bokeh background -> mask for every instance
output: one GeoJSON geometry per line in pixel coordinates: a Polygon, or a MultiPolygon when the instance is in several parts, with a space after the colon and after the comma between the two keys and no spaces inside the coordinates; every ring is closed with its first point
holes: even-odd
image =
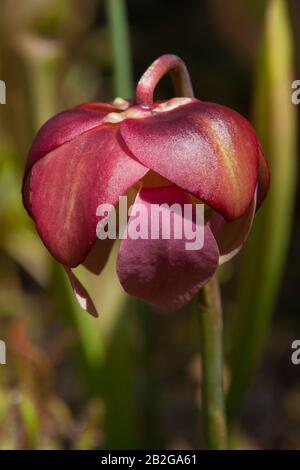
{"type": "MultiPolygon", "coordinates": [[[[100,279],[79,271],[94,295],[101,310],[100,319],[92,319],[76,305],[64,274],[43,246],[22,204],[20,192],[24,162],[34,135],[41,124],[58,111],[88,100],[108,101],[117,96],[130,97],[133,85],[151,62],[161,54],[169,52],[180,55],[189,67],[197,98],[229,105],[246,116],[256,125],[272,170],[272,188],[265,206],[259,211],[252,234],[241,255],[219,271],[224,303],[226,364],[225,376],[231,448],[239,449],[300,449],[300,367],[291,363],[291,343],[300,336],[299,268],[300,250],[300,203],[297,188],[297,141],[298,137],[297,106],[291,104],[291,82],[300,77],[300,5],[298,0],[126,0],[0,0],[0,78],[7,83],[6,105],[0,105],[0,337],[7,344],[7,365],[0,365],[0,449],[7,449],[194,449],[203,448],[201,425],[201,362],[198,321],[194,302],[176,313],[163,314],[135,299],[128,298],[118,284],[115,272],[115,252],[100,279]]],[[[157,97],[171,97],[173,92],[168,80],[164,79],[157,90],[157,97]]]]}

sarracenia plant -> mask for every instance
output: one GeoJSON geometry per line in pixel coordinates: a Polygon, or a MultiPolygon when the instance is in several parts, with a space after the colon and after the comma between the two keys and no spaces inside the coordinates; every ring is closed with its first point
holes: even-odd
{"type": "MultiPolygon", "coordinates": [[[[216,274],[217,266],[232,258],[240,249],[249,232],[255,212],[266,195],[269,183],[269,170],[256,134],[249,122],[236,112],[221,105],[204,102],[194,98],[190,77],[182,60],[173,55],[164,55],[155,61],[141,77],[132,100],[117,98],[111,103],[89,102],[63,112],[48,121],[39,131],[30,150],[25,171],[23,193],[25,207],[35,222],[37,230],[47,248],[64,267],[80,304],[95,316],[96,310],[90,297],[71,269],[81,264],[94,273],[101,273],[112,247],[112,240],[97,240],[99,221],[97,208],[102,205],[113,208],[118,205],[120,196],[133,194],[135,202],[124,225],[126,236],[122,237],[117,263],[117,271],[121,284],[126,292],[142,299],[161,310],[174,310],[184,305],[203,288],[203,295],[200,301],[203,355],[203,389],[205,426],[208,448],[226,448],[226,426],[224,413],[222,331],[221,305],[216,274]],[[200,225],[195,214],[197,202],[205,205],[205,214],[202,223],[204,237],[203,246],[196,249],[185,248],[190,239],[185,232],[179,237],[176,228],[184,226],[186,205],[192,207],[188,220],[195,234],[200,225]],[[161,78],[171,72],[177,97],[166,101],[154,101],[154,91],[161,78]],[[160,227],[153,237],[153,207],[160,208],[160,227]],[[145,222],[146,233],[139,233],[137,227],[137,214],[139,222],[145,222]]],[[[102,228],[107,226],[109,211],[100,221],[102,228]]]]}

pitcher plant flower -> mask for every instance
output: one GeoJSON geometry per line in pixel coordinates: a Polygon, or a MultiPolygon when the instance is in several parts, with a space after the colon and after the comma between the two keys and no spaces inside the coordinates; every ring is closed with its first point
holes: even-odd
{"type": "MultiPolygon", "coordinates": [[[[110,103],[88,102],[58,114],[43,125],[32,144],[26,164],[23,187],[23,198],[26,209],[33,219],[42,241],[56,260],[64,266],[81,306],[95,315],[96,310],[87,292],[71,269],[81,264],[99,275],[108,258],[112,245],[111,240],[97,240],[96,229],[98,221],[97,207],[102,204],[118,205],[119,197],[135,191],[135,202],[148,209],[154,204],[178,204],[183,208],[185,204],[205,203],[204,246],[198,250],[185,250],[185,239],[165,239],[160,235],[156,238],[122,239],[117,260],[117,272],[121,284],[128,293],[145,300],[160,309],[174,310],[186,304],[214,274],[219,264],[229,260],[239,251],[249,232],[255,212],[266,195],[269,184],[269,170],[258,139],[252,125],[237,112],[222,105],[201,101],[194,98],[190,77],[182,60],[174,55],[164,55],[156,60],[143,75],[137,85],[134,99],[128,100],[118,98],[110,103]],[[154,90],[161,79],[167,72],[171,73],[177,97],[164,101],[154,101],[154,90]]],[[[179,212],[172,220],[173,225],[181,221],[179,212]]],[[[131,215],[128,220],[128,228],[135,220],[131,215]]],[[[162,225],[169,218],[162,216],[162,225]]]]}

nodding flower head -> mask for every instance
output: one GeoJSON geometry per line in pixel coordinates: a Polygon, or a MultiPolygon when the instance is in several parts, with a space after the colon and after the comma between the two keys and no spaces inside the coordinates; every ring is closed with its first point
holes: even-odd
{"type": "MultiPolygon", "coordinates": [[[[96,230],[98,222],[97,209],[101,204],[108,204],[112,207],[119,205],[119,197],[134,193],[135,203],[146,210],[148,237],[122,238],[117,263],[117,272],[123,288],[129,293],[143,299],[161,309],[177,309],[186,303],[214,274],[218,265],[230,259],[238,252],[249,232],[255,212],[265,196],[269,185],[269,170],[256,134],[249,122],[235,111],[223,106],[194,99],[190,78],[182,60],[172,55],[163,55],[151,65],[138,82],[134,99],[128,101],[117,97],[112,103],[89,102],[58,114],[48,121],[39,131],[30,150],[25,170],[23,189],[24,205],[35,222],[38,233],[49,251],[65,267],[80,304],[92,313],[96,310],[86,291],[70,269],[81,264],[95,273],[100,273],[108,258],[113,243],[109,240],[98,240],[96,230]],[[158,204],[183,206],[205,203],[205,215],[203,224],[204,242],[201,249],[187,250],[185,235],[180,239],[173,234],[169,238],[162,236],[164,226],[170,218],[163,208],[161,226],[156,237],[151,237],[151,218],[148,214],[151,207],[158,204]],[[154,90],[159,81],[167,72],[171,73],[177,97],[166,101],[154,101],[154,90]]],[[[184,213],[176,211],[170,225],[181,224],[184,213]]],[[[129,227],[136,222],[132,213],[127,221],[129,227]]]]}

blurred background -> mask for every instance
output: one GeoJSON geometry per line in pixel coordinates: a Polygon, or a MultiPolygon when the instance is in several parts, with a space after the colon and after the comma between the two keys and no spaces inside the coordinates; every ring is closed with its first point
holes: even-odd
{"type": "MultiPolygon", "coordinates": [[[[197,97],[232,107],[250,119],[257,129],[270,164],[272,176],[271,190],[265,205],[258,213],[253,231],[241,255],[219,271],[224,304],[226,364],[225,376],[231,447],[237,449],[300,449],[300,367],[291,363],[291,343],[300,337],[299,267],[300,249],[300,202],[297,187],[297,141],[298,137],[297,106],[291,104],[292,81],[300,77],[300,3],[296,0],[184,0],[0,0],[0,79],[6,81],[6,105],[0,105],[0,338],[7,343],[6,365],[0,365],[0,449],[203,449],[201,419],[201,362],[198,321],[194,303],[175,313],[163,314],[125,295],[118,283],[115,272],[115,252],[100,278],[80,272],[100,307],[101,314],[98,320],[91,318],[77,306],[64,274],[43,246],[22,204],[20,190],[25,159],[36,130],[54,113],[84,101],[110,101],[116,96],[131,97],[135,83],[153,60],[163,53],[175,53],[184,59],[190,72],[197,97]]],[[[173,93],[169,80],[164,78],[157,90],[157,97],[170,98],[173,93]]]]}

